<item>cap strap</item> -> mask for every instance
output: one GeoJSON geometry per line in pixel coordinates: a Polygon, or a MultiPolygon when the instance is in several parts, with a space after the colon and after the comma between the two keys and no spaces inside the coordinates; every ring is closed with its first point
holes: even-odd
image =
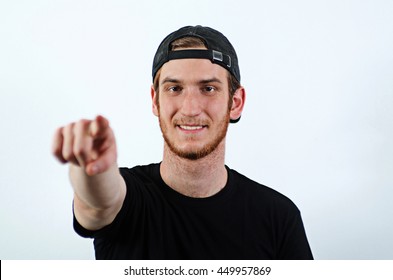
{"type": "Polygon", "coordinates": [[[168,55],[168,60],[180,59],[193,58],[209,59],[210,60],[214,63],[219,64],[224,67],[228,69],[232,68],[231,67],[231,57],[228,55],[224,54],[221,52],[214,50],[203,50],[199,49],[197,50],[193,49],[191,50],[187,49],[189,50],[170,51],[168,55]]]}

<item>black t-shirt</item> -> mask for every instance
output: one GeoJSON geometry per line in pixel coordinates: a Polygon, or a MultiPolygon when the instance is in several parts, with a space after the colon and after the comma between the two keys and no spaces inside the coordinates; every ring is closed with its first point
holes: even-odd
{"type": "Polygon", "coordinates": [[[228,179],[226,186],[219,193],[207,198],[191,198],[178,193],[165,184],[161,177],[159,163],[145,166],[137,166],[133,168],[119,168],[127,186],[127,193],[120,212],[111,224],[97,231],[85,230],[74,217],[74,228],[80,236],[94,238],[96,259],[313,259],[312,254],[307,240],[299,210],[291,200],[274,190],[253,181],[227,167],[228,179]]]}

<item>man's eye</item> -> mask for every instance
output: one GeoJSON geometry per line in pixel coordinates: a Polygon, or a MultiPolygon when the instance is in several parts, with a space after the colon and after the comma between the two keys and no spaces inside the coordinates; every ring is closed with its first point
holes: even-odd
{"type": "Polygon", "coordinates": [[[172,86],[168,88],[168,91],[173,92],[177,92],[181,90],[182,89],[178,86],[172,86]]]}
{"type": "Polygon", "coordinates": [[[205,92],[214,92],[215,90],[216,89],[212,86],[206,86],[204,89],[205,92]]]}

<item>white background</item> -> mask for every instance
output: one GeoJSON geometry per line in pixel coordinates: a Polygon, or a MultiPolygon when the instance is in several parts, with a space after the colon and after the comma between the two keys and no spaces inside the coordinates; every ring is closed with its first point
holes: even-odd
{"type": "Polygon", "coordinates": [[[238,52],[243,83],[248,95],[242,119],[238,124],[230,126],[227,142],[227,164],[250,178],[267,185],[290,197],[301,210],[310,243],[316,259],[393,259],[393,171],[392,122],[393,82],[393,2],[388,0],[264,1],[239,0],[157,1],[98,1],[0,0],[0,259],[94,259],[92,240],[80,238],[73,232],[71,207],[72,195],[66,167],[57,163],[50,153],[52,135],[56,128],[69,122],[102,114],[109,118],[116,134],[119,148],[119,166],[131,166],[161,161],[163,140],[156,119],[151,112],[150,89],[152,60],[157,46],[167,34],[185,25],[201,24],[218,29],[228,37],[238,52]]]}

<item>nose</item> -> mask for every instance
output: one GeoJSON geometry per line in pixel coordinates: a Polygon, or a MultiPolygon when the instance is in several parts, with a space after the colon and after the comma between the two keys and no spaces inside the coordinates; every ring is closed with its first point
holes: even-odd
{"type": "Polygon", "coordinates": [[[202,111],[202,106],[201,101],[202,101],[199,95],[197,90],[193,89],[187,89],[184,93],[182,102],[181,113],[185,116],[190,117],[194,117],[200,115],[202,111]]]}

